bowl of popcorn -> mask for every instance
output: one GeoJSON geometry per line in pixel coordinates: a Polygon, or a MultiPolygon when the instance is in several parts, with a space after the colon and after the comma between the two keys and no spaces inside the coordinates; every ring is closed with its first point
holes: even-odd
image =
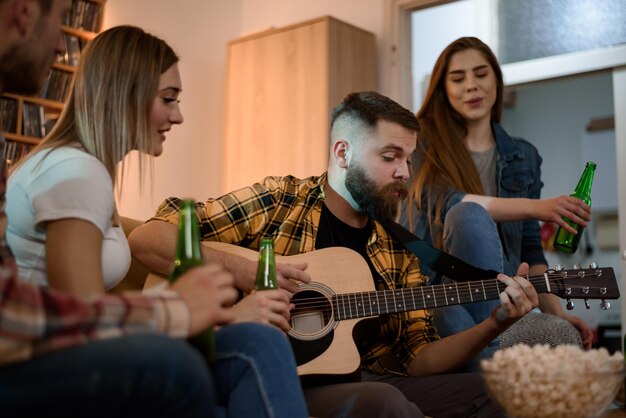
{"type": "Polygon", "coordinates": [[[606,349],[584,351],[577,346],[567,345],[552,347],[545,345],[529,346],[521,344],[497,351],[492,358],[481,361],[482,374],[486,385],[492,397],[504,410],[508,416],[518,418],[587,418],[600,416],[613,401],[624,379],[624,360],[620,352],[610,355],[606,349]]]}

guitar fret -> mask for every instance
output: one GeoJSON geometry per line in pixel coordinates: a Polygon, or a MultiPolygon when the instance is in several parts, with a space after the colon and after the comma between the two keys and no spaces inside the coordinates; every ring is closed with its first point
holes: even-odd
{"type": "Polygon", "coordinates": [[[457,283],[455,281],[454,285],[456,289],[457,297],[457,302],[460,303],[462,302],[459,294],[459,291],[457,283]]]}
{"type": "Polygon", "coordinates": [[[374,310],[375,303],[373,300],[373,294],[374,296],[375,292],[368,292],[367,294],[368,308],[369,310],[368,315],[374,315],[374,310]]]}
{"type": "Polygon", "coordinates": [[[337,313],[340,318],[341,319],[345,319],[345,307],[343,303],[343,295],[341,294],[337,295],[336,296],[337,304],[338,306],[337,313]],[[343,311],[343,312],[340,311],[344,310],[343,311]]]}
{"type": "Polygon", "coordinates": [[[427,307],[424,295],[424,291],[423,287],[421,288],[420,288],[422,296],[423,304],[423,308],[426,308],[427,307]]]}
{"type": "Polygon", "coordinates": [[[393,303],[394,309],[396,304],[395,296],[395,292],[396,291],[392,290],[390,291],[393,299],[393,303]]]}
{"type": "Polygon", "coordinates": [[[459,290],[461,295],[461,303],[470,303],[474,301],[474,296],[472,291],[471,282],[464,282],[460,288],[459,290]]]}
{"type": "Polygon", "coordinates": [[[443,285],[441,287],[443,290],[444,291],[445,305],[448,305],[448,300],[447,293],[445,287],[447,286],[443,285]]]}
{"type": "Polygon", "coordinates": [[[385,300],[385,313],[388,313],[389,311],[388,304],[388,300],[387,295],[388,291],[386,289],[383,294],[384,294],[385,300]]]}
{"type": "Polygon", "coordinates": [[[404,298],[404,294],[403,290],[399,290],[398,293],[400,297],[401,295],[402,301],[402,303],[397,306],[400,312],[402,310],[405,305],[406,307],[406,302],[404,298]]]}
{"type": "MultiPolygon", "coordinates": [[[[363,312],[363,316],[367,316],[365,314],[365,306],[364,302],[363,293],[359,294],[361,295],[361,304],[363,312]]],[[[357,312],[358,314],[358,311],[357,312]]]]}
{"type": "MultiPolygon", "coordinates": [[[[424,299],[425,297],[424,307],[426,308],[433,307],[437,307],[437,304],[436,293],[437,292],[433,293],[428,292],[424,294],[424,292],[422,289],[422,295],[424,299]],[[432,302],[432,306],[428,306],[428,304],[426,301],[432,302]]],[[[434,290],[436,286],[428,286],[428,289],[434,290]]]]}
{"type": "Polygon", "coordinates": [[[484,285],[484,281],[481,281],[482,288],[484,299],[484,300],[488,300],[487,299],[486,293],[484,285]]]}
{"type": "Polygon", "coordinates": [[[550,293],[551,291],[550,283],[549,280],[547,272],[542,276],[544,276],[546,291],[546,292],[550,293]]]}
{"type": "Polygon", "coordinates": [[[376,292],[376,303],[378,308],[378,312],[379,316],[381,314],[380,305],[378,297],[378,292],[376,292]]]}
{"type": "MultiPolygon", "coordinates": [[[[453,294],[449,299],[447,296],[447,291],[446,294],[446,303],[447,305],[451,305],[456,303],[453,294]]],[[[445,285],[443,286],[447,286],[449,291],[452,291],[454,290],[452,285],[451,284],[449,285],[445,285]]],[[[454,292],[450,292],[452,293],[454,292]]]]}
{"type": "Polygon", "coordinates": [[[416,303],[414,298],[415,288],[410,288],[412,301],[412,308],[415,309],[417,308],[416,303]]]}
{"type": "Polygon", "coordinates": [[[495,280],[496,284],[496,291],[498,295],[501,293],[500,288],[501,282],[500,282],[497,280],[495,280]]]}

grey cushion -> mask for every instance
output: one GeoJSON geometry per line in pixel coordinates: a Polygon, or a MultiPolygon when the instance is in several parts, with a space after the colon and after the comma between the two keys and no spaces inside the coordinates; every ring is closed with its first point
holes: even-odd
{"type": "Polygon", "coordinates": [[[582,339],[579,331],[568,321],[562,318],[549,314],[544,313],[530,312],[514,324],[506,331],[500,335],[500,348],[507,348],[519,343],[521,343],[531,346],[542,344],[547,344],[551,346],[564,345],[566,344],[582,346],[582,339]]]}

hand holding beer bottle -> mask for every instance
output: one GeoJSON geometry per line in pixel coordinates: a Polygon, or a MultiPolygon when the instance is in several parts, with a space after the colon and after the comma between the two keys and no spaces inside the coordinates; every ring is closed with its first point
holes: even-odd
{"type": "MultiPolygon", "coordinates": [[[[176,256],[173,269],[168,278],[169,282],[173,282],[189,269],[203,265],[203,260],[199,236],[199,230],[195,213],[195,202],[192,200],[183,200],[179,211],[178,238],[176,256]]],[[[215,343],[213,331],[210,328],[194,337],[190,338],[190,342],[200,351],[209,365],[215,363],[215,343]]]]}
{"type": "MultiPolygon", "coordinates": [[[[578,232],[576,234],[570,233],[561,227],[557,230],[553,244],[555,249],[566,254],[571,254],[577,251],[584,228],[584,227],[571,221],[569,218],[564,217],[563,220],[578,232]]],[[[574,192],[570,196],[576,197],[582,200],[591,208],[591,191],[596,165],[594,162],[587,162],[585,169],[574,192]]]]}

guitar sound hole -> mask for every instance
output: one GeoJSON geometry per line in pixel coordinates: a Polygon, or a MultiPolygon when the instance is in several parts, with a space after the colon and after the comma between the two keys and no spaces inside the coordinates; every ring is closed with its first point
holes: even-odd
{"type": "Polygon", "coordinates": [[[320,333],[330,321],[332,317],[332,308],[330,302],[324,294],[310,290],[306,290],[297,293],[293,296],[291,302],[295,304],[295,308],[291,312],[291,324],[293,331],[300,335],[315,335],[320,333]]]}

